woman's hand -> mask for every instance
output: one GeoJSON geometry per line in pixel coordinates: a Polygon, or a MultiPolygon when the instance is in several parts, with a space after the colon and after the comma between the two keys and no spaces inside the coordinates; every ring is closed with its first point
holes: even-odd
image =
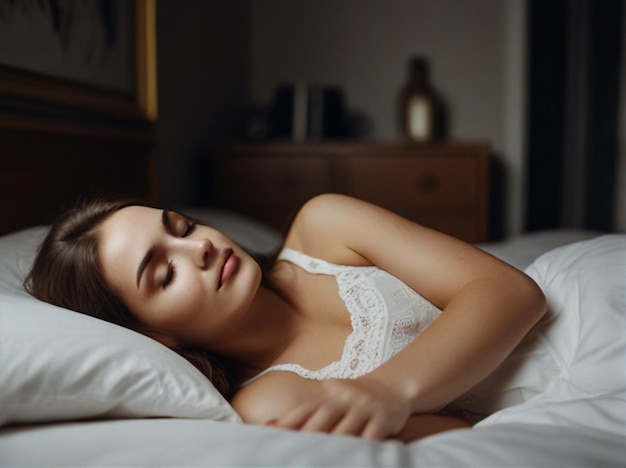
{"type": "Polygon", "coordinates": [[[355,380],[341,379],[333,379],[320,382],[320,391],[314,397],[278,418],[266,423],[272,426],[296,430],[360,436],[370,439],[381,440],[389,436],[397,434],[403,429],[410,415],[410,403],[403,400],[399,393],[371,378],[365,376],[355,380]]]}

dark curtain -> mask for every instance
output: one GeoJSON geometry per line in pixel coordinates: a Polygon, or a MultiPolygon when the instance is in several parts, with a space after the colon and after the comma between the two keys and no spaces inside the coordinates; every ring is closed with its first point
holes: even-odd
{"type": "Polygon", "coordinates": [[[526,230],[562,228],[579,228],[612,231],[614,197],[618,151],[618,129],[623,23],[623,0],[530,0],[528,13],[529,61],[528,90],[529,95],[527,147],[528,175],[527,181],[526,230]]]}

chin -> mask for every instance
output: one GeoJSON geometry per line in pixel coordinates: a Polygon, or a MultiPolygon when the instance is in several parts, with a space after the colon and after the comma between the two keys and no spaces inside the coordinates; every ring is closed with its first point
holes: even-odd
{"type": "Polygon", "coordinates": [[[245,284],[245,287],[257,290],[261,284],[262,280],[262,273],[260,265],[250,256],[246,255],[245,257],[240,257],[239,266],[238,264],[237,270],[231,279],[245,284]]]}

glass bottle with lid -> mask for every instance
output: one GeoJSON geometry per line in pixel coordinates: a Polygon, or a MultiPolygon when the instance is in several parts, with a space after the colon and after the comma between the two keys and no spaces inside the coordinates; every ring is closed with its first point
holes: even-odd
{"type": "Polygon", "coordinates": [[[421,57],[413,57],[409,60],[408,69],[408,81],[401,91],[400,96],[401,127],[403,136],[410,141],[419,142],[430,142],[436,140],[438,136],[436,125],[438,108],[436,96],[430,84],[428,73],[428,65],[425,59],[421,57]]]}

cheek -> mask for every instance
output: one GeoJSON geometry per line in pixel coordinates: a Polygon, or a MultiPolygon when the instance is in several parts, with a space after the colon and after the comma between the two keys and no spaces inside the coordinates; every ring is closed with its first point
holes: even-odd
{"type": "Polygon", "coordinates": [[[133,310],[137,311],[136,316],[144,325],[169,334],[178,334],[182,331],[190,329],[197,325],[197,318],[202,316],[204,311],[210,302],[206,293],[197,282],[187,282],[178,282],[163,291],[159,291],[156,296],[147,300],[142,300],[133,310]]]}
{"type": "Polygon", "coordinates": [[[170,296],[168,301],[163,301],[161,308],[163,319],[161,323],[161,330],[173,338],[179,344],[185,346],[203,346],[212,337],[215,330],[220,328],[220,320],[213,312],[221,307],[216,297],[206,290],[200,282],[188,281],[179,291],[169,291],[175,293],[170,296]]]}
{"type": "Polygon", "coordinates": [[[170,312],[169,313],[175,321],[188,321],[188,325],[192,325],[194,317],[201,317],[215,300],[214,296],[208,291],[203,283],[197,278],[193,277],[183,281],[179,281],[171,291],[165,291],[169,294],[167,301],[163,301],[167,306],[170,312]]]}

